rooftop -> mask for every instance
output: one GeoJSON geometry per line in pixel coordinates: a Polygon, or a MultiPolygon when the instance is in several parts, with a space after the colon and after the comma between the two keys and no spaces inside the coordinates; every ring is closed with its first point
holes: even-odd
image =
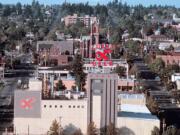
{"type": "Polygon", "coordinates": [[[159,119],[155,116],[151,114],[143,113],[139,113],[129,112],[125,112],[121,111],[123,112],[118,112],[118,117],[125,117],[139,119],[145,119],[149,120],[154,119],[152,120],[157,120],[159,119]]]}
{"type": "Polygon", "coordinates": [[[144,105],[136,105],[126,104],[122,104],[121,107],[121,111],[124,112],[140,113],[149,114],[151,114],[147,107],[144,105]]]}

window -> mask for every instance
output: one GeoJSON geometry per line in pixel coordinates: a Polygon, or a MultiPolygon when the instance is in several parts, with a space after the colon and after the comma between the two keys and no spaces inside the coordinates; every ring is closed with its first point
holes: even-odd
{"type": "Polygon", "coordinates": [[[48,106],[51,108],[52,108],[52,105],[48,106]]]}
{"type": "Polygon", "coordinates": [[[80,108],[79,104],[77,107],[78,108],[80,108]]]}
{"type": "Polygon", "coordinates": [[[55,105],[55,108],[57,108],[57,105],[55,105]]]}
{"type": "Polygon", "coordinates": [[[60,105],[60,109],[61,108],[64,106],[60,105]]]}
{"type": "Polygon", "coordinates": [[[46,105],[44,105],[44,108],[46,108],[46,105]]]}
{"type": "Polygon", "coordinates": [[[71,108],[71,105],[69,105],[69,108],[71,108]]]}
{"type": "Polygon", "coordinates": [[[81,107],[82,108],[84,108],[83,104],[81,107]]]}
{"type": "Polygon", "coordinates": [[[75,108],[75,106],[72,107],[75,108]]]}

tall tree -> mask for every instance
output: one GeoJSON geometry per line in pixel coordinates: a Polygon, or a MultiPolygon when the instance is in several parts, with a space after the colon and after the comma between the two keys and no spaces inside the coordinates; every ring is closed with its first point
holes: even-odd
{"type": "Polygon", "coordinates": [[[59,80],[57,84],[57,89],[58,91],[62,91],[66,89],[66,87],[63,83],[62,80],[59,80]]]}
{"type": "Polygon", "coordinates": [[[126,68],[119,66],[118,65],[115,69],[115,71],[119,76],[120,77],[124,76],[126,71],[126,68]]]}
{"type": "Polygon", "coordinates": [[[52,122],[51,128],[50,126],[50,132],[49,130],[50,135],[63,135],[63,129],[59,123],[55,120],[52,122]]]}
{"type": "Polygon", "coordinates": [[[84,88],[86,81],[86,73],[84,73],[84,70],[82,56],[78,54],[76,55],[75,56],[72,66],[72,70],[75,76],[75,82],[79,90],[83,91],[84,89],[84,88]]]}

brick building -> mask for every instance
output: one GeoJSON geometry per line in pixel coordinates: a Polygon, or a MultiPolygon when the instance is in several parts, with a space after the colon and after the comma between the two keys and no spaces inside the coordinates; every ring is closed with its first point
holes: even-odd
{"type": "Polygon", "coordinates": [[[40,65],[46,65],[44,66],[51,65],[66,65],[73,59],[71,58],[74,53],[73,41],[38,41],[37,44],[37,52],[39,55],[39,59],[40,65]]]}
{"type": "Polygon", "coordinates": [[[172,54],[162,55],[157,55],[156,58],[160,58],[165,62],[166,66],[169,65],[177,64],[180,65],[180,53],[170,53],[172,54]]]}

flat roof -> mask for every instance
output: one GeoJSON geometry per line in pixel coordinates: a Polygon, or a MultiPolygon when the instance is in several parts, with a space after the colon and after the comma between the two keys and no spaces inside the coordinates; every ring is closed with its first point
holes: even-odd
{"type": "Polygon", "coordinates": [[[144,113],[139,113],[129,112],[125,112],[121,111],[123,112],[118,112],[118,117],[123,117],[130,118],[141,119],[154,120],[159,120],[155,115],[144,113]]]}
{"type": "Polygon", "coordinates": [[[121,107],[121,111],[126,112],[138,113],[142,113],[151,114],[151,113],[148,108],[144,105],[138,105],[126,104],[122,104],[121,107]]]}

